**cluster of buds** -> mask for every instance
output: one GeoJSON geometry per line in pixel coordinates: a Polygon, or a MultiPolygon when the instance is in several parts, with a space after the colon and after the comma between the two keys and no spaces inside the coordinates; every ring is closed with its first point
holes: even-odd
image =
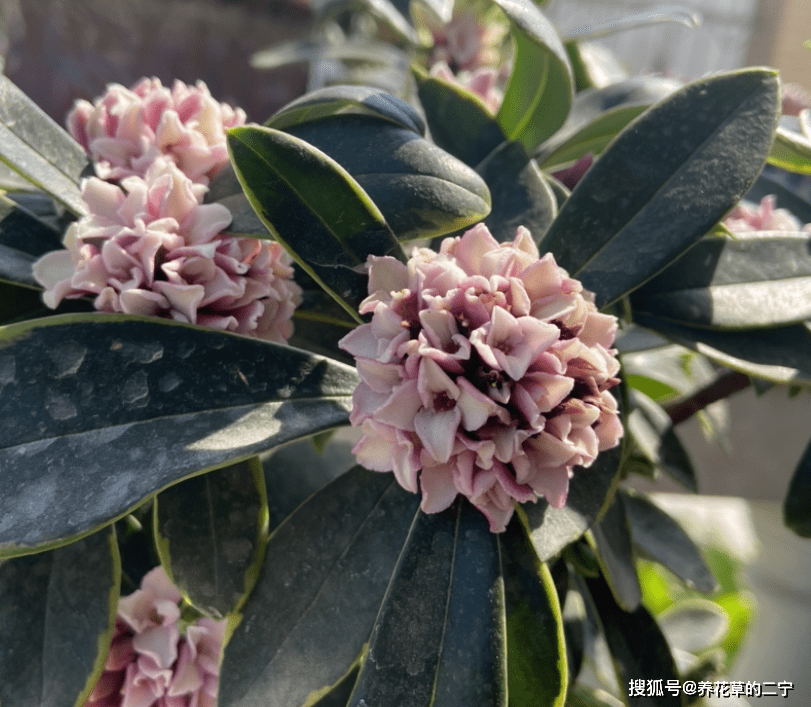
{"type": "Polygon", "coordinates": [[[114,84],[94,105],[80,100],[68,118],[69,129],[91,158],[98,176],[83,181],[82,196],[88,214],[70,226],[64,238],[65,249],[46,254],[34,265],[34,275],[45,289],[44,302],[54,309],[63,299],[93,296],[96,310],[161,316],[284,343],[292,334],[292,314],[301,299],[301,289],[293,282],[290,258],[279,244],[265,240],[238,238],[223,232],[231,222],[231,212],[221,204],[203,204],[209,181],[228,161],[225,129],[245,123],[245,113],[213,100],[202,81],[191,87],[177,81],[170,91],[156,79],[143,79],[130,90],[114,84]]]}
{"type": "Polygon", "coordinates": [[[400,485],[412,492],[422,491],[422,510],[431,513],[446,509],[460,493],[486,515],[493,533],[504,530],[517,502],[535,501],[540,496],[556,507],[564,506],[574,466],[590,467],[599,452],[617,445],[623,431],[611,388],[617,384],[619,365],[612,347],[617,327],[616,318],[597,312],[592,296],[557,266],[551,253],[541,258],[528,230],[519,228],[513,243],[499,244],[482,223],[460,237],[445,239],[438,254],[428,249],[415,249],[406,265],[390,257],[372,258],[369,270],[369,296],[360,307],[361,314],[372,314],[371,321],[353,330],[339,344],[354,357],[362,382],[353,395],[352,425],[360,426],[363,434],[353,451],[361,464],[374,471],[393,471],[400,485]]]}

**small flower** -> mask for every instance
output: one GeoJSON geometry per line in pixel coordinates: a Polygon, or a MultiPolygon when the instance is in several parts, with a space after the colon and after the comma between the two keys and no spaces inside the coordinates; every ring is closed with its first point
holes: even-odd
{"type": "Polygon", "coordinates": [[[157,567],[144,576],[140,588],[130,595],[120,599],[113,637],[103,671],[84,707],[216,707],[219,677],[220,655],[222,649],[226,620],[218,621],[200,617],[181,634],[179,628],[181,595],[167,577],[162,567],[157,567]]]}
{"type": "Polygon", "coordinates": [[[360,426],[363,434],[353,450],[360,464],[374,471],[393,471],[399,483],[410,492],[422,491],[422,510],[435,513],[448,507],[459,493],[465,496],[486,515],[492,532],[503,532],[517,502],[535,501],[540,496],[556,507],[564,506],[574,466],[590,467],[599,452],[616,446],[623,432],[614,398],[608,390],[618,383],[619,365],[612,347],[617,326],[616,318],[597,312],[592,296],[557,266],[551,253],[541,257],[527,229],[519,228],[512,243],[499,244],[482,223],[459,237],[445,239],[438,253],[417,247],[406,265],[390,257],[370,257],[368,294],[359,311],[373,317],[341,340],[340,346],[355,357],[361,381],[353,397],[352,425],[360,426]]]}
{"type": "Polygon", "coordinates": [[[289,257],[278,243],[221,234],[231,221],[230,210],[219,204],[199,204],[207,187],[192,182],[170,160],[158,158],[143,177],[131,176],[122,180],[121,187],[93,177],[84,182],[82,193],[89,214],[70,226],[64,238],[66,250],[51,251],[34,264],[34,277],[45,287],[44,302],[53,309],[65,298],[95,296],[94,305],[100,311],[159,316],[253,336],[283,344],[292,334],[292,313],[301,299],[301,290],[293,281],[289,257]]]}
{"type": "Polygon", "coordinates": [[[766,195],[757,206],[751,206],[743,202],[740,203],[729,212],[722,222],[724,226],[732,232],[738,234],[761,231],[811,232],[811,224],[804,225],[787,209],[775,208],[776,200],[775,195],[766,195]]]}
{"type": "Polygon", "coordinates": [[[457,85],[480,98],[491,113],[496,114],[503,100],[504,95],[501,86],[504,81],[503,72],[491,67],[481,67],[471,71],[461,71],[455,74],[445,62],[438,62],[431,67],[430,75],[449,83],[457,85]]]}
{"type": "Polygon", "coordinates": [[[214,100],[203,81],[190,86],[176,80],[171,89],[163,86],[157,78],[143,78],[131,90],[117,84],[110,85],[106,93],[93,104],[83,100],[77,101],[67,120],[68,129],[95,163],[97,176],[107,180],[117,180],[134,175],[143,177],[156,158],[162,155],[170,159],[192,180],[204,184],[228,161],[225,129],[245,124],[245,112],[214,100]]]}

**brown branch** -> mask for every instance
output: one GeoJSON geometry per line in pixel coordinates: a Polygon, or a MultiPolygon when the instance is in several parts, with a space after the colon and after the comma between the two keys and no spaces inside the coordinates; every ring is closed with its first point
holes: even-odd
{"type": "Polygon", "coordinates": [[[751,385],[749,377],[742,373],[735,371],[730,371],[721,375],[712,382],[689,397],[671,404],[664,407],[675,426],[689,419],[697,413],[714,403],[726,398],[735,393],[745,389],[751,385]]]}

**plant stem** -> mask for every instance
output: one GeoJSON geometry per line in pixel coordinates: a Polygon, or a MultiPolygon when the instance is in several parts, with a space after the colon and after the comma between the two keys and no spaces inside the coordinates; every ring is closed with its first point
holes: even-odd
{"type": "Polygon", "coordinates": [[[747,375],[736,371],[729,371],[717,377],[714,381],[687,398],[668,405],[664,408],[671,419],[673,425],[677,425],[689,419],[697,413],[712,404],[726,398],[735,393],[745,389],[751,385],[751,381],[747,375]]]}

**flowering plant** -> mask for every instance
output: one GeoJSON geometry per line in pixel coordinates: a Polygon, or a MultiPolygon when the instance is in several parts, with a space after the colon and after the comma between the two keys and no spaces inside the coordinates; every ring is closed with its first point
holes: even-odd
{"type": "MultiPolygon", "coordinates": [[[[752,380],[805,387],[810,381],[811,258],[806,230],[767,200],[756,210],[738,206],[768,161],[796,172],[811,173],[807,135],[779,128],[780,84],[766,68],[727,72],[688,83],[630,77],[602,86],[584,50],[562,39],[531,0],[496,0],[488,6],[505,29],[472,49],[459,32],[487,38],[465,13],[454,19],[446,3],[424,0],[436,53],[400,3],[368,2],[367,10],[394,35],[394,46],[366,41],[368,57],[415,58],[398,76],[399,96],[369,84],[324,85],[289,104],[259,127],[197,86],[146,79],[76,106],[63,132],[6,79],[0,77],[0,159],[24,179],[25,188],[0,196],[0,425],[0,703],[72,705],[360,705],[560,706],[571,696],[602,699],[578,677],[599,633],[604,635],[620,681],[679,679],[676,661],[654,618],[641,601],[636,555],[661,563],[690,587],[710,592],[716,584],[696,547],[671,517],[626,481],[665,473],[694,492],[696,475],[673,427],[697,412],[715,424],[709,405],[752,380]],[[490,83],[467,82],[454,71],[492,70],[490,83]],[[356,426],[351,446],[332,432],[356,426]]],[[[801,534],[811,533],[808,453],[796,475],[786,505],[787,522],[801,534]]],[[[344,60],[360,51],[348,45],[320,57],[344,60]]]]}

